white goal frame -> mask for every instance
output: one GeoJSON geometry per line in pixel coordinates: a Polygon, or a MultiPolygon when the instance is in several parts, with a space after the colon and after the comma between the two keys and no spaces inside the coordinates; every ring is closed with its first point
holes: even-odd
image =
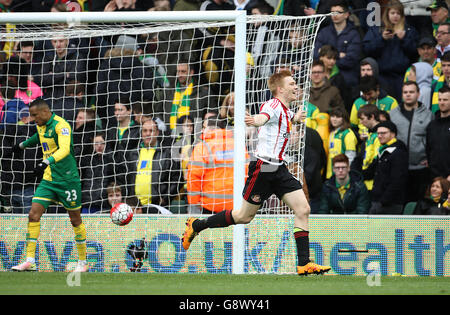
{"type": "MultiPolygon", "coordinates": [[[[241,193],[244,187],[245,175],[245,137],[239,136],[245,134],[245,126],[244,119],[245,115],[246,57],[246,10],[237,10],[235,11],[204,11],[200,13],[196,11],[175,11],[153,12],[144,11],[130,12],[56,12],[34,13],[30,12],[22,13],[3,13],[1,17],[2,23],[21,24],[44,23],[129,23],[164,22],[234,22],[236,43],[234,64],[235,68],[234,82],[235,90],[235,105],[234,150],[234,208],[240,208],[242,201],[241,193]]],[[[235,225],[233,232],[233,257],[232,270],[233,274],[244,274],[244,269],[245,246],[244,241],[244,225],[235,225]]]]}

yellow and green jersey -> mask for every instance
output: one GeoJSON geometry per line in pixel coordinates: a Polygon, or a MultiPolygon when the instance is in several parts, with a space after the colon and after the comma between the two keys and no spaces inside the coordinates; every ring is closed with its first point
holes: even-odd
{"type": "MultiPolygon", "coordinates": [[[[378,138],[378,134],[375,132],[371,133],[370,132],[367,140],[366,139],[365,148],[362,170],[366,170],[377,156],[379,148],[381,145],[378,138]]],[[[368,190],[372,190],[373,186],[373,179],[369,179],[371,180],[365,180],[364,182],[368,190]]]]}
{"type": "Polygon", "coordinates": [[[131,120],[128,126],[124,127],[119,127],[117,128],[117,132],[118,140],[121,141],[122,141],[124,135],[127,130],[131,127],[135,125],[135,121],[133,120],[131,120]]]}
{"type": "Polygon", "coordinates": [[[356,152],[357,139],[354,133],[348,128],[344,130],[337,129],[331,132],[328,141],[328,149],[327,168],[326,179],[330,178],[333,174],[332,165],[332,159],[336,156],[340,154],[344,154],[348,151],[352,151],[356,152]]]}
{"type": "MultiPolygon", "coordinates": [[[[350,122],[353,127],[358,127],[358,133],[360,134],[368,132],[368,129],[359,123],[359,119],[357,113],[360,108],[368,103],[366,100],[361,97],[358,97],[353,104],[350,115],[350,122]]],[[[390,111],[398,106],[398,103],[396,99],[388,95],[385,96],[385,97],[378,99],[374,102],[372,104],[376,105],[379,110],[385,111],[389,113],[390,111]]]]}
{"type": "Polygon", "coordinates": [[[155,154],[156,150],[155,148],[146,148],[141,143],[141,147],[139,153],[139,160],[137,166],[137,171],[135,185],[135,194],[139,199],[142,205],[146,205],[151,204],[152,198],[152,174],[153,158],[155,154]]]}
{"type": "Polygon", "coordinates": [[[306,109],[307,107],[306,116],[306,126],[311,128],[313,129],[317,129],[317,126],[318,124],[316,119],[320,112],[317,106],[316,106],[309,102],[306,102],[306,109]]]}
{"type": "Polygon", "coordinates": [[[23,147],[30,147],[39,144],[41,145],[43,153],[43,160],[47,159],[50,164],[45,170],[43,177],[43,179],[52,182],[60,182],[71,181],[80,179],[76,160],[73,148],[73,139],[71,127],[64,119],[54,113],[48,122],[43,126],[37,126],[37,132],[23,143],[23,147]]]}

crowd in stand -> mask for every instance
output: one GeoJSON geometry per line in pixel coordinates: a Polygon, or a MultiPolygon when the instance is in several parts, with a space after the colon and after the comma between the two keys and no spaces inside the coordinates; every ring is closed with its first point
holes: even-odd
{"type": "MultiPolygon", "coordinates": [[[[189,204],[188,211],[192,213],[213,213],[232,208],[233,190],[233,172],[229,172],[232,163],[234,98],[231,70],[235,44],[229,36],[212,37],[181,31],[136,37],[119,35],[86,39],[57,36],[49,40],[2,42],[0,57],[1,70],[0,129],[2,136],[1,168],[2,208],[17,213],[27,213],[37,183],[31,171],[42,156],[42,148],[28,149],[20,156],[14,156],[10,148],[34,133],[36,128],[29,116],[28,104],[38,98],[44,98],[55,113],[73,124],[74,153],[79,160],[83,191],[83,212],[90,213],[109,210],[115,203],[126,202],[144,213],[178,212],[175,205],[189,204]],[[172,60],[170,42],[184,44],[180,39],[190,37],[202,42],[197,59],[203,61],[199,70],[189,58],[172,60]],[[155,45],[167,52],[165,61],[154,56],[155,45]],[[201,71],[208,84],[200,84],[197,74],[201,71]],[[218,56],[223,56],[222,64],[210,62],[218,56]],[[217,49],[207,49],[215,44],[217,49]]],[[[307,105],[304,160],[304,179],[312,214],[415,214],[450,215],[450,18],[448,5],[444,0],[404,1],[381,1],[381,24],[372,26],[366,8],[372,1],[318,0],[283,0],[276,9],[264,0],[205,0],[27,1],[0,0],[0,12],[53,11],[90,11],[247,10],[248,14],[270,15],[279,14],[300,16],[332,12],[319,29],[313,53],[310,95],[307,105]]],[[[260,64],[260,77],[269,77],[275,63],[281,64],[276,38],[269,38],[270,45],[252,45],[247,54],[247,68],[260,64]]],[[[293,135],[287,163],[294,168],[299,163],[298,138],[293,135]]],[[[251,99],[260,104],[271,97],[265,90],[251,99]]],[[[16,25],[2,25],[3,32],[14,32],[16,25]]],[[[251,82],[253,91],[262,86],[256,77],[251,82]]],[[[246,137],[251,138],[256,131],[249,127],[246,137]]],[[[247,109],[252,113],[259,111],[257,106],[247,109]]],[[[264,28],[260,26],[261,36],[266,36],[264,28]]],[[[291,71],[306,71],[292,66],[291,71]]],[[[293,39],[291,49],[297,49],[296,43],[293,39]]]]}

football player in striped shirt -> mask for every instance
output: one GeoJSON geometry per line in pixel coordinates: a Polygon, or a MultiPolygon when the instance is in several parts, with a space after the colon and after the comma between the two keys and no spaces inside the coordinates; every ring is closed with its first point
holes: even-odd
{"type": "Polygon", "coordinates": [[[330,267],[317,265],[309,260],[309,227],[308,223],[310,208],[300,182],[288,170],[284,161],[285,154],[292,129],[292,124],[304,122],[306,114],[303,110],[295,113],[289,109],[290,103],[298,99],[299,89],[290,71],[286,70],[273,74],[268,81],[268,86],[274,97],[262,105],[259,114],[245,116],[245,124],[258,127],[258,142],[255,153],[256,159],[250,162],[247,181],[244,186],[242,208],[222,211],[205,219],[189,217],[186,223],[186,228],[182,241],[184,249],[187,251],[196,235],[205,229],[212,228],[226,227],[235,224],[247,224],[252,220],[265,200],[274,194],[294,211],[294,236],[296,241],[298,261],[297,266],[298,275],[319,274],[330,271],[330,267]]]}
{"type": "Polygon", "coordinates": [[[34,194],[28,218],[27,234],[26,262],[10,268],[14,271],[36,271],[35,255],[37,242],[40,231],[40,218],[50,204],[61,204],[67,211],[74,230],[79,259],[74,272],[85,272],[88,268],[86,262],[86,228],[82,221],[80,213],[81,205],[81,183],[73,148],[73,140],[71,126],[62,118],[51,112],[49,105],[42,98],[32,102],[29,109],[30,115],[37,124],[37,132],[25,141],[15,145],[12,152],[16,152],[40,144],[43,152],[43,161],[39,162],[34,171],[37,177],[42,179],[34,194]]]}

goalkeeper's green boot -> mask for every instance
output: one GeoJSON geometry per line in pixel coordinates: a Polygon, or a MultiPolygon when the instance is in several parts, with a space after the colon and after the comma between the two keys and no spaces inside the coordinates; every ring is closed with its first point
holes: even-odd
{"type": "Polygon", "coordinates": [[[297,274],[300,275],[317,274],[322,274],[327,272],[331,270],[331,267],[329,266],[323,266],[316,264],[312,262],[310,262],[303,266],[297,266],[297,274]]]}
{"type": "Polygon", "coordinates": [[[192,226],[192,223],[199,219],[190,217],[191,218],[188,218],[186,222],[186,226],[185,231],[182,238],[182,243],[183,247],[186,251],[189,249],[190,245],[193,240],[198,234],[199,233],[195,232],[192,226]]]}

